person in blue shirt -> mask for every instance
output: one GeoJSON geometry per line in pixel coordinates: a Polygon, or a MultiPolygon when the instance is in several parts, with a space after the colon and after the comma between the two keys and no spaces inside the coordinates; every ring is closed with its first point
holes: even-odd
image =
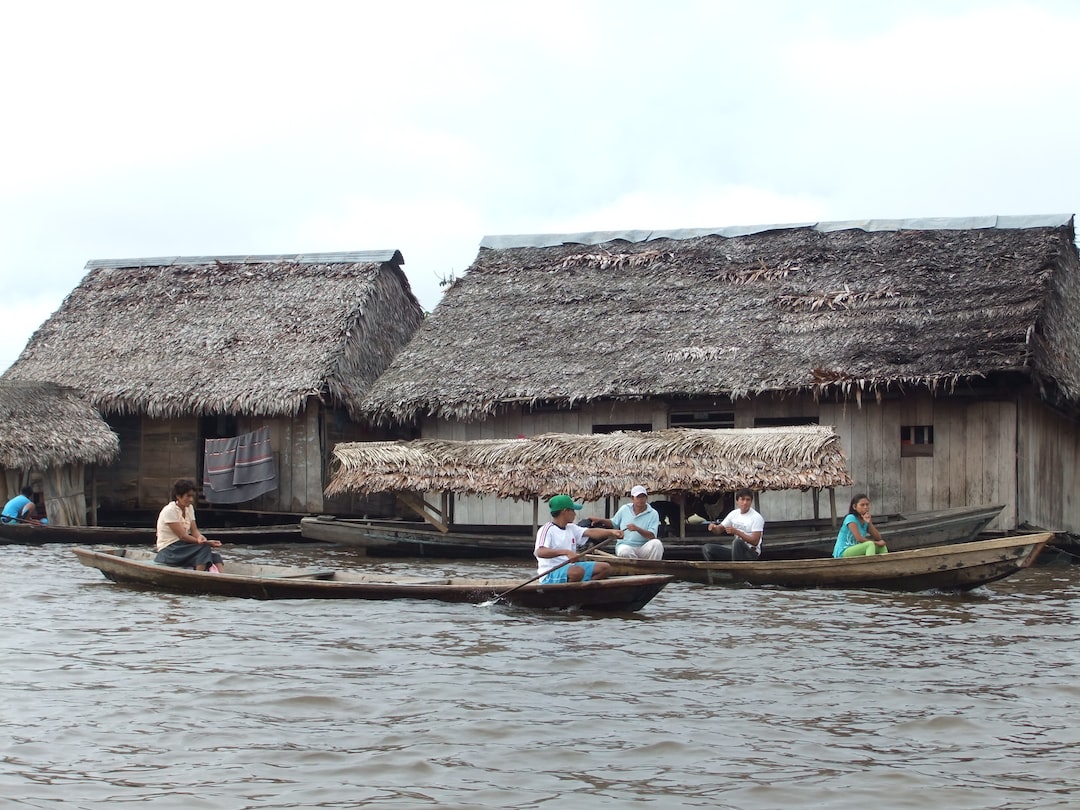
{"type": "Polygon", "coordinates": [[[44,519],[38,520],[36,516],[36,506],[33,501],[33,488],[27,485],[22,487],[20,495],[8,501],[0,515],[0,520],[4,523],[47,523],[44,519]]]}
{"type": "Polygon", "coordinates": [[[590,525],[621,530],[623,534],[616,544],[616,556],[623,557],[656,560],[662,559],[664,549],[662,542],[658,539],[660,523],[660,515],[648,502],[648,493],[646,487],[638,484],[631,489],[632,501],[622,506],[611,519],[589,517],[590,525]]]}
{"type": "Polygon", "coordinates": [[[864,556],[888,553],[885,542],[872,520],[869,496],[859,493],[851,499],[848,513],[839,532],[833,551],[833,558],[864,556]]]}

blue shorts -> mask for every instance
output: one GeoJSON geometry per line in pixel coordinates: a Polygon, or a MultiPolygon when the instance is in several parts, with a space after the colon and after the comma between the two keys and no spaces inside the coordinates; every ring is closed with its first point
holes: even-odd
{"type": "Polygon", "coordinates": [[[581,581],[588,581],[592,578],[594,562],[576,562],[569,565],[565,565],[547,574],[540,580],[540,584],[555,584],[566,583],[568,570],[572,566],[579,566],[585,571],[581,581]]]}

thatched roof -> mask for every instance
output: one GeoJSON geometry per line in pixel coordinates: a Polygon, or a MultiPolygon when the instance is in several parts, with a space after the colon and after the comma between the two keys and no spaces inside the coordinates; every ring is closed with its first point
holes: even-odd
{"type": "Polygon", "coordinates": [[[33,467],[43,469],[73,463],[109,463],[119,454],[119,439],[100,415],[78,392],[48,383],[0,381],[0,467],[12,470],[21,470],[33,467]]]}
{"type": "Polygon", "coordinates": [[[453,420],[478,420],[514,402],[562,404],[599,399],[666,397],[740,397],[767,392],[813,391],[855,398],[893,386],[924,385],[938,390],[998,372],[1019,371],[1056,387],[1074,402],[1080,394],[1080,274],[1071,216],[844,223],[689,231],[485,238],[476,261],[449,290],[431,317],[371,390],[364,405],[379,420],[407,421],[428,415],[453,420]]]}
{"type": "Polygon", "coordinates": [[[398,250],[354,253],[277,256],[171,258],[89,262],[84,280],[35,334],[5,377],[9,379],[50,380],[87,391],[92,403],[105,413],[144,413],[154,417],[215,414],[286,415],[300,412],[309,396],[321,397],[354,410],[361,396],[420,324],[424,316],[399,265],[404,261],[398,250]]]}
{"type": "Polygon", "coordinates": [[[340,443],[333,451],[337,466],[325,494],[446,491],[523,499],[565,493],[591,500],[610,495],[625,495],[634,484],[643,484],[652,492],[715,492],[747,487],[757,490],[825,488],[852,484],[838,438],[831,426],[730,429],[671,429],[649,432],[618,432],[607,434],[545,434],[527,438],[462,441],[423,439],[410,441],[340,443]]]}

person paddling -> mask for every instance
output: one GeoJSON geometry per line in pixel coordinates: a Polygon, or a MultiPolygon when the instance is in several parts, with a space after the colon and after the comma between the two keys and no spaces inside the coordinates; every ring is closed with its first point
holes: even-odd
{"type": "Polygon", "coordinates": [[[582,504],[576,502],[568,495],[556,495],[548,501],[552,519],[538,530],[534,551],[538,564],[538,574],[544,575],[540,584],[552,584],[564,582],[578,582],[603,579],[611,575],[611,566],[604,562],[579,561],[582,555],[577,549],[585,536],[592,539],[623,538],[623,531],[616,529],[596,528],[584,528],[574,523],[576,511],[582,509],[582,504]]]}
{"type": "Polygon", "coordinates": [[[30,485],[26,485],[21,488],[20,494],[8,501],[4,507],[0,518],[0,522],[7,523],[20,523],[47,524],[48,522],[45,518],[37,519],[36,505],[33,500],[33,489],[30,485]]]}

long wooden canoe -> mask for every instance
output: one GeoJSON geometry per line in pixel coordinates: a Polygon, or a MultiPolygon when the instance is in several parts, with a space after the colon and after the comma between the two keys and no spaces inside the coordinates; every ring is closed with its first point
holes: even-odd
{"type": "Polygon", "coordinates": [[[908,591],[940,590],[968,590],[1007,577],[1032,564],[1053,535],[1048,532],[888,553],[871,557],[814,559],[785,561],[719,562],[665,560],[653,561],[620,558],[601,552],[588,555],[590,559],[602,560],[612,565],[617,575],[661,573],[686,581],[708,584],[743,583],[760,586],[768,585],[795,588],[871,588],[908,591]]]}
{"type": "MultiPolygon", "coordinates": [[[[531,557],[533,552],[533,531],[529,526],[454,526],[445,534],[422,522],[369,519],[352,519],[321,516],[302,518],[300,525],[303,539],[342,544],[364,549],[367,555],[381,557],[482,558],[505,557],[531,557]]],[[[902,550],[970,540],[995,518],[1002,509],[1002,505],[981,505],[874,518],[892,550],[902,550]]],[[[827,520],[803,525],[765,524],[765,555],[771,559],[789,559],[823,555],[831,552],[838,531],[827,520]]],[[[701,526],[687,527],[686,537],[664,537],[665,559],[702,560],[702,543],[730,543],[729,537],[709,533],[701,526]]]]}
{"type": "MultiPolygon", "coordinates": [[[[153,551],[129,548],[94,550],[77,546],[73,551],[84,565],[98,569],[107,578],[117,583],[182,593],[265,599],[366,599],[370,600],[417,599],[459,603],[481,603],[490,601],[521,584],[520,580],[469,578],[384,576],[344,570],[288,567],[244,563],[227,560],[224,573],[213,573],[167,566],[153,562],[153,551]]],[[[514,590],[501,601],[517,606],[533,608],[577,608],[593,611],[636,611],[641,609],[673,579],[666,575],[634,575],[587,582],[551,585],[529,584],[514,590]]]]}
{"type": "MultiPolygon", "coordinates": [[[[52,543],[105,544],[153,544],[156,539],[156,531],[154,527],[76,526],[45,525],[22,523],[0,523],[0,544],[38,545],[52,543]]],[[[289,524],[216,528],[200,527],[207,536],[230,543],[285,543],[303,541],[298,523],[289,524]]]]}

